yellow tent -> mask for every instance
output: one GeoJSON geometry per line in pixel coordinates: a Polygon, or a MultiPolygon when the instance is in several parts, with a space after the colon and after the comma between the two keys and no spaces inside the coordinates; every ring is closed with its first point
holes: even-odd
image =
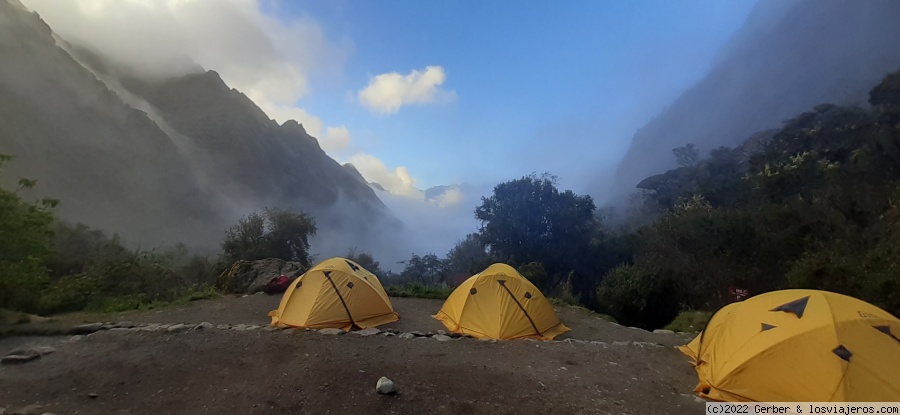
{"type": "Polygon", "coordinates": [[[348,331],[355,327],[366,328],[397,321],[400,316],[393,311],[392,305],[382,285],[377,277],[354,262],[343,258],[335,257],[321,262],[296,279],[287,289],[282,298],[278,309],[267,313],[271,318],[271,325],[281,327],[326,328],[339,328],[348,331]]]}
{"type": "Polygon", "coordinates": [[[569,329],[559,321],[551,305],[539,290],[510,266],[498,263],[469,278],[453,291],[437,314],[432,316],[440,321],[452,332],[467,334],[477,338],[511,339],[522,338],[533,338],[550,340],[569,329]]]}
{"type": "Polygon", "coordinates": [[[679,349],[692,359],[699,379],[695,391],[702,397],[720,401],[741,402],[889,402],[900,400],[900,320],[880,308],[855,298],[831,292],[812,290],[783,290],[763,294],[724,307],[714,314],[705,328],[693,341],[679,349]]]}

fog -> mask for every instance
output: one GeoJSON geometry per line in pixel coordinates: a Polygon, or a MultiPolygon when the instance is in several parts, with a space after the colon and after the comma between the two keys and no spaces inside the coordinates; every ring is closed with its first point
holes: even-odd
{"type": "MultiPolygon", "coordinates": [[[[402,193],[374,189],[374,195],[335,171],[333,163],[315,164],[324,176],[290,165],[312,160],[319,163],[318,149],[301,142],[259,150],[281,162],[235,160],[197,147],[195,139],[168,122],[179,117],[160,113],[142,97],[117,84],[116,76],[95,72],[125,105],[138,109],[156,125],[145,124],[59,56],[36,47],[18,52],[38,63],[33,74],[15,64],[0,68],[6,90],[36,96],[34,109],[54,116],[25,114],[28,108],[12,102],[8,123],[21,122],[24,130],[3,149],[20,153],[30,166],[16,171],[50,184],[46,191],[73,195],[63,203],[65,215],[99,225],[142,244],[187,243],[211,250],[220,244],[225,228],[250,212],[269,207],[299,208],[315,214],[320,225],[310,250],[321,259],[346,254],[351,248],[370,253],[387,269],[399,271],[411,254],[444,256],[460,239],[479,228],[473,210],[497,183],[479,183],[452,190],[442,199],[427,199],[408,177],[383,177],[407,185],[402,193]],[[93,169],[109,181],[85,186],[99,201],[80,194],[79,177],[67,177],[67,168],[93,169]],[[77,158],[53,153],[48,134],[70,138],[65,144],[77,158]],[[336,196],[311,194],[287,197],[278,192],[315,193],[307,182],[331,187],[336,196]],[[51,81],[79,98],[68,103],[65,93],[40,86],[51,81]],[[146,193],[117,198],[135,187],[146,193]],[[141,154],[157,154],[157,159],[136,159],[141,154]],[[144,143],[132,147],[121,136],[144,143]],[[162,222],[183,224],[167,230],[162,222]],[[261,178],[243,180],[257,173],[261,178]]],[[[560,177],[559,188],[593,196],[598,207],[615,206],[621,210],[638,181],[676,166],[670,149],[693,142],[705,153],[718,146],[734,146],[755,132],[778,126],[783,120],[821,103],[865,105],[868,88],[900,65],[900,2],[885,0],[861,2],[801,0],[761,0],[745,23],[707,63],[676,70],[664,65],[686,51],[672,45],[634,52],[624,63],[636,67],[626,82],[632,94],[617,100],[598,93],[595,103],[586,103],[574,113],[562,115],[523,135],[520,143],[505,150],[503,163],[521,172],[497,174],[498,182],[545,171],[560,177]]],[[[94,50],[122,72],[150,83],[214,69],[228,86],[248,96],[272,121],[264,125],[279,133],[278,140],[303,140],[302,136],[276,129],[288,119],[298,120],[324,150],[340,149],[352,159],[383,165],[375,156],[354,150],[362,147],[338,118],[324,121],[297,104],[308,98],[316,83],[337,78],[354,52],[353,40],[331,35],[307,15],[287,22],[265,15],[255,0],[183,1],[149,2],[133,0],[88,1],[22,0],[68,42],[94,50]]],[[[254,120],[255,109],[235,104],[234,113],[254,120]]],[[[213,118],[212,126],[231,121],[213,118]]]]}

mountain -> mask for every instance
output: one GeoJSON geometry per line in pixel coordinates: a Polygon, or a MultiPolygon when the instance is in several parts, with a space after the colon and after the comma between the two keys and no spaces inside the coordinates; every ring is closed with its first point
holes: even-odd
{"type": "Polygon", "coordinates": [[[848,0],[761,0],[752,11],[745,23],[721,51],[706,76],[684,93],[664,111],[635,133],[629,149],[618,167],[611,197],[620,198],[635,190],[635,185],[645,177],[676,167],[671,149],[693,142],[704,155],[714,147],[738,145],[756,132],[779,127],[784,120],[822,103],[867,106],[868,91],[887,74],[900,68],[900,2],[889,0],[854,1],[848,0]]]}
{"type": "Polygon", "coordinates": [[[365,233],[374,221],[380,226],[396,226],[393,216],[359,174],[333,161],[295,120],[279,125],[241,92],[229,87],[215,71],[192,65],[180,76],[155,79],[116,65],[86,45],[70,44],[56,35],[46,23],[15,0],[0,0],[0,95],[0,152],[16,157],[2,169],[3,184],[9,186],[21,176],[39,181],[33,197],[49,196],[62,200],[57,213],[63,218],[121,234],[127,241],[146,246],[182,242],[191,246],[214,247],[220,242],[226,228],[244,215],[268,207],[301,209],[316,216],[320,232],[365,233]]]}

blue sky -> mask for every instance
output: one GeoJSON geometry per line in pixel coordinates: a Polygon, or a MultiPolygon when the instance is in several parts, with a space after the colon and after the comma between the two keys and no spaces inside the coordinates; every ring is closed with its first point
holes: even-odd
{"type": "Polygon", "coordinates": [[[405,165],[420,188],[463,181],[489,185],[535,171],[558,174],[564,186],[586,191],[593,176],[608,174],[624,152],[634,132],[704,74],[719,49],[742,24],[755,2],[741,0],[512,2],[458,2],[270,0],[262,4],[263,12],[286,22],[302,18],[316,20],[328,38],[351,41],[353,48],[340,71],[311,77],[310,92],[297,103],[329,124],[344,124],[353,135],[352,149],[374,155],[390,168],[405,165]],[[447,78],[439,87],[456,95],[451,102],[404,106],[392,115],[376,114],[361,106],[354,96],[376,75],[393,72],[405,74],[431,65],[441,66],[447,78]]]}

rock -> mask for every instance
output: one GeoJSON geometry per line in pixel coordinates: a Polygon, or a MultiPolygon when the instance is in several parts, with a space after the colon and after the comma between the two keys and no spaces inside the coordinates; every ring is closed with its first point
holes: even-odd
{"type": "Polygon", "coordinates": [[[98,331],[102,329],[104,325],[103,323],[90,323],[88,324],[84,324],[74,327],[69,330],[69,334],[80,335],[90,334],[98,331]]]}
{"type": "Polygon", "coordinates": [[[426,335],[425,334],[419,331],[412,331],[408,333],[418,337],[422,337],[426,335]]]}
{"type": "Polygon", "coordinates": [[[212,329],[213,327],[212,323],[208,322],[201,322],[194,327],[195,330],[206,329],[212,329]]]}
{"type": "Polygon", "coordinates": [[[263,330],[268,331],[275,331],[280,329],[278,327],[269,325],[264,327],[263,330]]]}
{"type": "Polygon", "coordinates": [[[231,328],[231,326],[226,324],[220,324],[215,327],[218,329],[226,330],[231,328]]]}
{"type": "Polygon", "coordinates": [[[132,329],[120,327],[115,327],[111,329],[108,331],[115,332],[128,332],[132,331],[132,329]]]}
{"type": "Polygon", "coordinates": [[[385,377],[381,377],[376,384],[376,392],[379,394],[395,394],[397,390],[396,385],[389,379],[385,377]]]}
{"type": "Polygon", "coordinates": [[[89,393],[87,396],[91,399],[95,399],[99,397],[99,395],[95,393],[89,393]]]}
{"type": "Polygon", "coordinates": [[[446,335],[448,335],[452,338],[457,339],[463,337],[463,335],[459,333],[449,333],[446,335]]]}
{"type": "Polygon", "coordinates": [[[621,346],[628,346],[630,343],[626,341],[614,341],[612,344],[612,346],[616,347],[621,346]]]}
{"type": "Polygon", "coordinates": [[[417,337],[413,334],[411,333],[402,333],[397,336],[400,338],[407,339],[411,339],[417,337]]]}
{"type": "Polygon", "coordinates": [[[0,365],[18,364],[28,362],[39,358],[42,355],[36,351],[32,350],[16,350],[0,359],[0,365]]]}
{"type": "Polygon", "coordinates": [[[42,356],[53,353],[57,350],[53,347],[49,346],[39,346],[32,349],[38,353],[42,356]]]}
{"type": "Polygon", "coordinates": [[[43,413],[42,407],[38,405],[34,404],[30,405],[9,412],[9,415],[39,415],[43,413]]]}
{"type": "Polygon", "coordinates": [[[438,334],[431,337],[439,341],[446,341],[451,340],[451,337],[442,334],[438,334]]]}
{"type": "Polygon", "coordinates": [[[630,329],[641,331],[647,331],[647,330],[637,327],[627,327],[630,329]]]}
{"type": "Polygon", "coordinates": [[[250,331],[255,330],[260,328],[260,326],[256,325],[249,325],[245,327],[245,330],[250,331]]]}
{"type": "Polygon", "coordinates": [[[283,333],[286,334],[292,334],[297,332],[297,329],[295,328],[290,328],[283,330],[283,333]]]}
{"type": "Polygon", "coordinates": [[[361,336],[366,337],[379,334],[382,331],[377,328],[373,327],[369,327],[371,328],[362,329],[364,330],[354,331],[353,333],[361,336]]]}
{"type": "Polygon", "coordinates": [[[444,330],[437,330],[437,334],[442,335],[448,335],[448,333],[444,330]]]}
{"type": "Polygon", "coordinates": [[[396,336],[396,334],[392,332],[389,332],[385,331],[380,334],[387,337],[396,336]]]}
{"type": "Polygon", "coordinates": [[[253,261],[238,261],[233,264],[217,278],[216,287],[230,294],[256,293],[264,291],[269,281],[281,275],[287,276],[292,280],[301,275],[305,269],[299,262],[290,262],[275,258],[253,261]]]}
{"type": "MultiPolygon", "coordinates": [[[[56,415],[56,414],[48,412],[45,412],[40,415],[56,415]]],[[[2,413],[0,413],[0,415],[2,415],[2,413]]]]}
{"type": "Polygon", "coordinates": [[[604,348],[608,346],[606,342],[600,341],[591,341],[590,344],[595,345],[601,346],[604,347],[604,348]]]}
{"type": "Polygon", "coordinates": [[[174,332],[179,331],[186,330],[190,327],[184,324],[179,323],[170,326],[165,330],[168,332],[174,332]]]}
{"type": "Polygon", "coordinates": [[[320,334],[327,335],[341,335],[345,333],[344,330],[336,328],[325,328],[323,329],[318,330],[319,335],[320,334]]]}
{"type": "Polygon", "coordinates": [[[660,334],[675,334],[675,332],[671,330],[661,329],[657,329],[653,331],[653,333],[660,334]]]}
{"type": "Polygon", "coordinates": [[[243,324],[239,324],[237,325],[231,326],[230,328],[237,331],[245,331],[247,326],[243,324]]]}
{"type": "Polygon", "coordinates": [[[82,335],[73,335],[75,336],[71,336],[66,342],[71,343],[77,342],[83,339],[85,337],[82,335]]]}

